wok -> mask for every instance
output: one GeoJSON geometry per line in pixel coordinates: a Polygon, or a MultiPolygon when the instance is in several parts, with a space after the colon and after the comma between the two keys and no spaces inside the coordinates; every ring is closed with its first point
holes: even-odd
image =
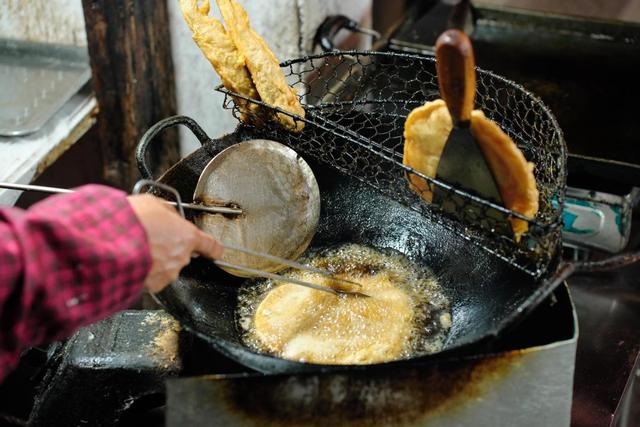
{"type": "MultiPolygon", "coordinates": [[[[326,165],[305,157],[318,181],[321,197],[321,215],[318,230],[310,245],[310,249],[347,242],[397,250],[414,262],[429,268],[434,272],[450,301],[453,322],[442,352],[381,364],[388,366],[397,364],[423,362],[466,354],[489,342],[522,319],[546,297],[573,269],[558,268],[557,259],[549,271],[555,272],[549,277],[536,278],[496,257],[440,223],[434,223],[418,213],[383,195],[371,187],[326,165]]],[[[232,276],[217,268],[211,261],[195,259],[182,272],[178,279],[157,296],[160,304],[188,330],[203,339],[229,358],[263,373],[288,373],[347,368],[355,366],[318,365],[290,361],[254,351],[243,344],[235,316],[238,289],[244,279],[232,276]]],[[[139,168],[144,178],[151,179],[150,170],[145,161],[147,149],[156,135],[164,129],[178,125],[188,126],[203,146],[176,164],[157,180],[176,188],[185,202],[190,200],[201,172],[211,158],[228,146],[245,140],[263,137],[258,129],[240,126],[232,133],[217,139],[210,139],[194,120],[180,115],[159,122],[147,132],[139,143],[136,154],[139,168]]]]}

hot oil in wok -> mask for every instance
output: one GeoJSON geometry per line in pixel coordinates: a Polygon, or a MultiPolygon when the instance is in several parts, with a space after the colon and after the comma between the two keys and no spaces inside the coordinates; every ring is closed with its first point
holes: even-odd
{"type": "MultiPolygon", "coordinates": [[[[248,281],[240,288],[237,314],[238,322],[243,332],[243,341],[251,348],[287,359],[320,364],[367,364],[412,357],[441,350],[451,324],[450,303],[431,272],[412,263],[400,253],[388,251],[382,252],[362,245],[348,244],[336,248],[326,249],[306,257],[302,262],[333,272],[338,276],[362,284],[361,292],[368,294],[370,298],[331,294],[290,284],[279,283],[270,280],[248,281]]],[[[332,280],[312,273],[291,270],[281,274],[332,287],[332,280]]]]}

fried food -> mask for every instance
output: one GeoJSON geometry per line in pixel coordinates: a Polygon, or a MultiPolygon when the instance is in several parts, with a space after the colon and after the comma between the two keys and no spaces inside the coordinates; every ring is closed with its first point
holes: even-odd
{"type": "MultiPolygon", "coordinates": [[[[305,112],[294,89],[289,86],[280,67],[279,62],[264,40],[251,28],[246,10],[234,0],[216,0],[228,29],[228,33],[241,54],[250,73],[262,101],[268,104],[282,109],[298,116],[304,117],[305,112]]],[[[296,132],[301,132],[304,126],[304,122],[298,121],[283,113],[276,113],[274,118],[285,127],[296,132]]]]}
{"type": "MultiPolygon", "coordinates": [[[[534,165],[526,160],[522,153],[508,135],[502,131],[498,125],[487,118],[481,110],[473,110],[471,120],[471,131],[478,143],[493,173],[505,207],[531,218],[535,216],[539,207],[539,195],[533,171],[534,165]]],[[[427,176],[435,177],[442,152],[452,129],[452,121],[444,101],[440,99],[426,104],[413,110],[409,115],[405,123],[404,136],[405,141],[404,148],[403,163],[427,176]]],[[[414,175],[409,177],[410,187],[428,201],[432,201],[432,190],[425,180],[414,175]]],[[[517,242],[528,229],[528,222],[512,217],[510,221],[517,242]]]]}
{"type": "MultiPolygon", "coordinates": [[[[184,18],[193,33],[193,39],[221,78],[223,84],[228,90],[245,96],[251,99],[260,99],[257,91],[243,57],[219,20],[209,16],[210,5],[209,0],[204,0],[202,6],[198,6],[198,0],[180,0],[180,7],[184,18]]],[[[254,117],[258,112],[260,105],[236,97],[234,101],[241,111],[241,121],[247,121],[249,117],[254,117]]]]}
{"type": "MultiPolygon", "coordinates": [[[[258,351],[267,352],[286,359],[325,364],[361,364],[382,362],[436,352],[442,349],[452,321],[449,301],[433,274],[408,260],[404,255],[355,244],[346,244],[325,251],[303,262],[325,270],[330,266],[337,276],[360,283],[357,291],[364,293],[370,297],[338,295],[271,280],[246,284],[239,292],[238,318],[240,327],[244,330],[243,342],[258,351]]],[[[290,270],[286,276],[337,289],[343,288],[340,282],[313,273],[290,270]]]]}
{"type": "MultiPolygon", "coordinates": [[[[258,308],[255,317],[255,333],[269,351],[278,354],[287,359],[300,360],[311,363],[338,364],[360,364],[381,362],[398,359],[412,330],[413,306],[409,295],[392,283],[388,274],[382,273],[359,280],[369,298],[344,296],[339,296],[290,284],[282,284],[268,294],[258,308]]],[[[300,274],[300,279],[328,286],[332,280],[311,273],[300,274]]]]}

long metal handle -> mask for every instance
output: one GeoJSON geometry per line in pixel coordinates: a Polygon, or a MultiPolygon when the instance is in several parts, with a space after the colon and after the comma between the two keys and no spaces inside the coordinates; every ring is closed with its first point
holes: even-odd
{"type": "Polygon", "coordinates": [[[39,192],[59,194],[66,193],[73,193],[73,190],[53,187],[41,186],[25,184],[21,184],[4,182],[0,182],[0,188],[23,191],[34,191],[39,192]]]}
{"type": "Polygon", "coordinates": [[[268,272],[218,260],[214,260],[214,263],[219,266],[233,269],[259,277],[267,278],[275,280],[294,284],[337,295],[345,295],[354,296],[369,297],[368,295],[357,292],[344,291],[327,287],[296,279],[283,276],[273,273],[268,272]]]}
{"type": "Polygon", "coordinates": [[[361,285],[355,282],[345,279],[337,277],[331,272],[300,263],[294,261],[269,254],[259,252],[222,242],[225,250],[229,249],[279,263],[299,270],[311,272],[327,277],[335,281],[344,283],[350,286],[354,286],[361,289],[361,285]]]}
{"type": "MultiPolygon", "coordinates": [[[[4,182],[0,182],[0,188],[22,191],[32,191],[55,194],[72,193],[75,191],[73,190],[54,187],[12,183],[4,182]]],[[[190,203],[181,203],[181,206],[185,209],[216,214],[239,215],[243,213],[242,209],[219,206],[209,206],[190,203]]],[[[177,203],[172,201],[164,201],[173,206],[177,206],[177,203]]]]}

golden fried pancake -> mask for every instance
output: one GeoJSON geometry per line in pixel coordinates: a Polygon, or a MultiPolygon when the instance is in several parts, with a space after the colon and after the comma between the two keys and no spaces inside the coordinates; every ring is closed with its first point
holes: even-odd
{"type": "MultiPolygon", "coordinates": [[[[487,118],[481,110],[473,110],[471,120],[471,131],[478,143],[495,177],[505,207],[531,218],[537,214],[539,196],[533,171],[534,165],[526,160],[522,153],[508,135],[501,130],[497,124],[487,118]]],[[[426,104],[413,110],[406,119],[404,133],[405,142],[404,147],[403,163],[427,176],[435,177],[442,152],[452,128],[452,121],[444,101],[440,99],[426,104]]],[[[426,200],[431,202],[432,194],[427,182],[416,176],[410,176],[410,186],[426,200]]],[[[514,218],[510,220],[516,240],[529,228],[527,222],[514,218]]]]}
{"type": "MultiPolygon", "coordinates": [[[[289,86],[280,67],[279,62],[264,40],[251,28],[246,11],[234,0],[216,0],[228,29],[228,33],[243,57],[262,101],[270,105],[277,107],[294,114],[304,117],[305,112],[294,89],[289,86]]],[[[274,118],[285,127],[296,132],[302,131],[304,123],[295,121],[290,117],[281,113],[277,113],[274,118]]]]}
{"type": "MultiPolygon", "coordinates": [[[[364,293],[371,297],[337,296],[324,292],[289,284],[281,284],[268,293],[257,309],[254,319],[255,334],[265,348],[283,358],[321,364],[362,364],[375,363],[399,359],[412,331],[414,316],[414,308],[411,298],[406,291],[394,285],[389,272],[383,272],[358,279],[364,293]]],[[[300,272],[295,278],[331,287],[331,280],[313,273],[300,272]]]]}
{"type": "MultiPolygon", "coordinates": [[[[248,69],[246,68],[244,58],[235,45],[225,30],[221,22],[212,17],[208,16],[210,5],[209,0],[204,0],[202,6],[198,6],[198,0],[180,0],[180,7],[185,20],[193,33],[193,39],[219,75],[225,87],[229,90],[252,99],[260,99],[248,69]]],[[[255,115],[260,106],[239,98],[233,99],[243,114],[241,118],[244,122],[247,118],[246,114],[250,111],[255,115]]]]}

